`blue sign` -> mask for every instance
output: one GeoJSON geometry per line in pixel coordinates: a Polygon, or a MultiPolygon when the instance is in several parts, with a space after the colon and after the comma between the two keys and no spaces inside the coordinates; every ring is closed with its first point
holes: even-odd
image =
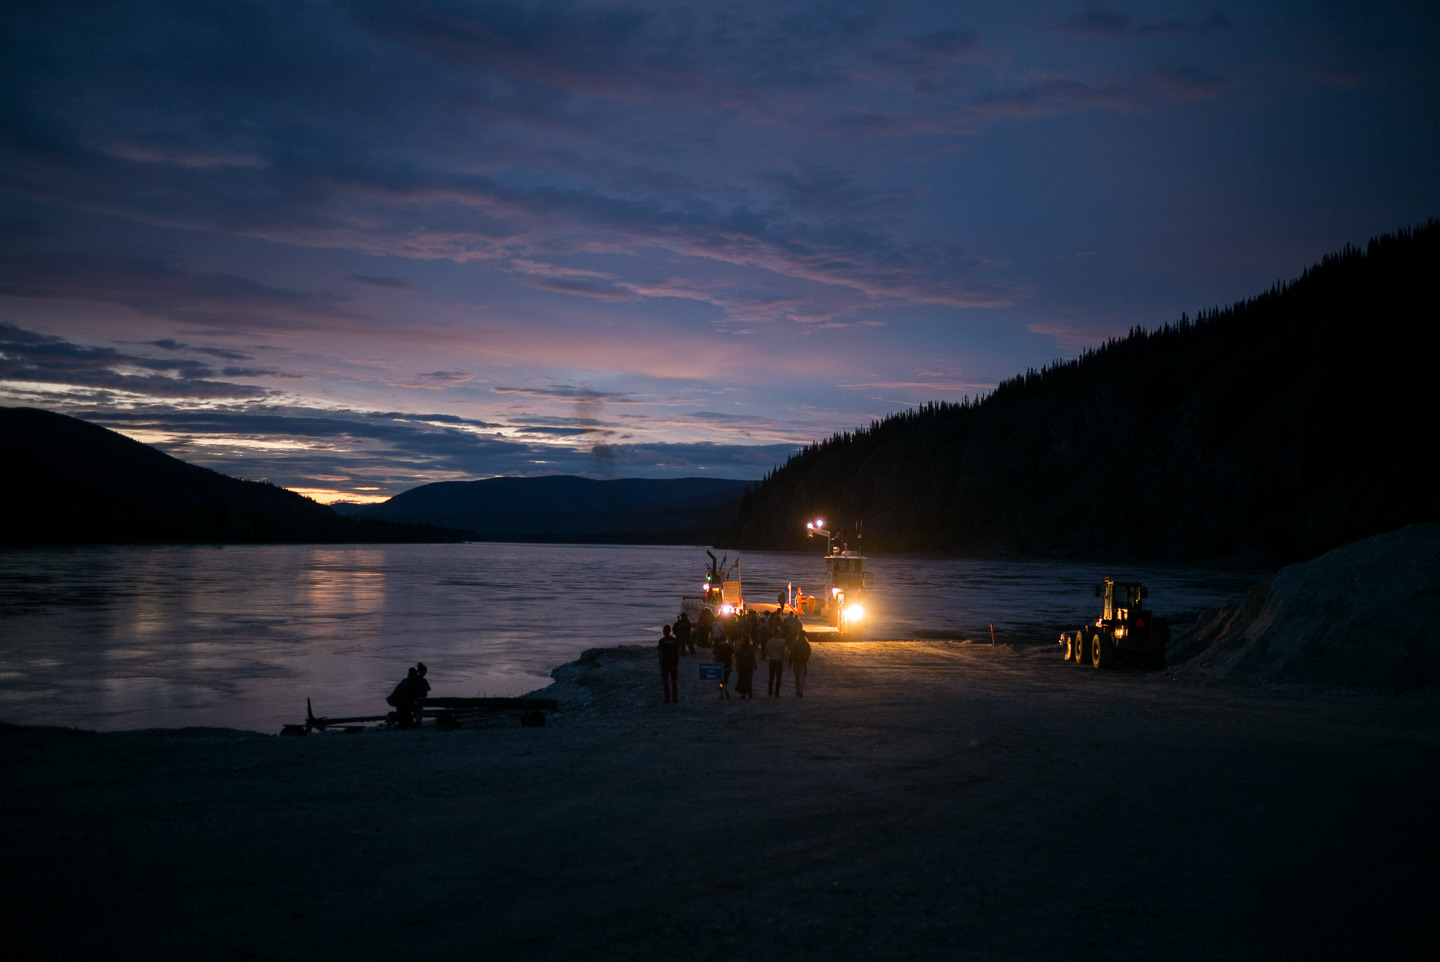
{"type": "Polygon", "coordinates": [[[719,663],[698,663],[698,676],[700,681],[721,681],[723,678],[723,665],[719,663]]]}

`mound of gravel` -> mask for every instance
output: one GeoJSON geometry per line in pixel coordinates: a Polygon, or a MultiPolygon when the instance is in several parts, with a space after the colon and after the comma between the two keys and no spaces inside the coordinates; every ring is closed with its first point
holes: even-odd
{"type": "Polygon", "coordinates": [[[1212,612],[1174,642],[1170,655],[1176,678],[1263,686],[1345,688],[1440,694],[1440,524],[1418,524],[1338,548],[1311,561],[1283,568],[1269,584],[1251,589],[1244,605],[1212,612]]]}

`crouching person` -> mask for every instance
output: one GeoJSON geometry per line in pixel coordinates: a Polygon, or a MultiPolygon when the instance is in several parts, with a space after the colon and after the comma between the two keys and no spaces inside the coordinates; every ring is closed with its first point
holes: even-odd
{"type": "Polygon", "coordinates": [[[419,712],[431,687],[425,677],[426,667],[422,662],[408,670],[407,677],[397,684],[393,691],[386,699],[386,703],[396,709],[394,713],[396,726],[400,728],[414,728],[419,726],[419,712]]]}

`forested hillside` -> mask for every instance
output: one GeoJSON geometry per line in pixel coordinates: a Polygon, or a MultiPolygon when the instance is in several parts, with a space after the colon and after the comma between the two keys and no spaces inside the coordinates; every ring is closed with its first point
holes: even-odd
{"type": "Polygon", "coordinates": [[[1012,378],[978,401],[929,404],[809,446],[749,492],[721,543],[730,547],[802,547],[804,518],[821,513],[836,526],[863,522],[864,546],[869,551],[944,551],[1117,558],[1210,559],[1246,552],[1284,561],[1306,559],[1337,545],[1412,522],[1440,520],[1440,488],[1434,468],[1438,418],[1430,355],[1439,313],[1434,283],[1440,275],[1440,222],[1434,221],[1328,256],[1299,278],[1246,301],[1113,340],[1078,357],[1012,378]]]}

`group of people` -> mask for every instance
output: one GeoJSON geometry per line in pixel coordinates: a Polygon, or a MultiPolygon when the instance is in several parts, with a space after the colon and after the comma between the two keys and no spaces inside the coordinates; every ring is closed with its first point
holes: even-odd
{"type": "Polygon", "coordinates": [[[731,699],[731,674],[735,672],[734,694],[743,699],[754,699],[754,675],[762,659],[767,665],[767,693],[769,697],[781,697],[785,666],[789,665],[797,697],[803,697],[812,647],[793,608],[787,616],[777,609],[762,617],[756,610],[719,619],[708,608],[701,612],[698,624],[691,624],[687,613],[682,612],[674,625],[665,625],[657,647],[666,704],[678,701],[678,669],[681,652],[695,653],[696,638],[708,640],[715,661],[722,666],[723,676],[719,683],[719,698],[731,699]]]}
{"type": "Polygon", "coordinates": [[[420,662],[408,669],[407,677],[399,682],[386,699],[387,703],[395,709],[396,725],[400,728],[414,728],[420,725],[420,712],[424,700],[431,688],[426,676],[428,669],[424,662],[420,662]]]}

